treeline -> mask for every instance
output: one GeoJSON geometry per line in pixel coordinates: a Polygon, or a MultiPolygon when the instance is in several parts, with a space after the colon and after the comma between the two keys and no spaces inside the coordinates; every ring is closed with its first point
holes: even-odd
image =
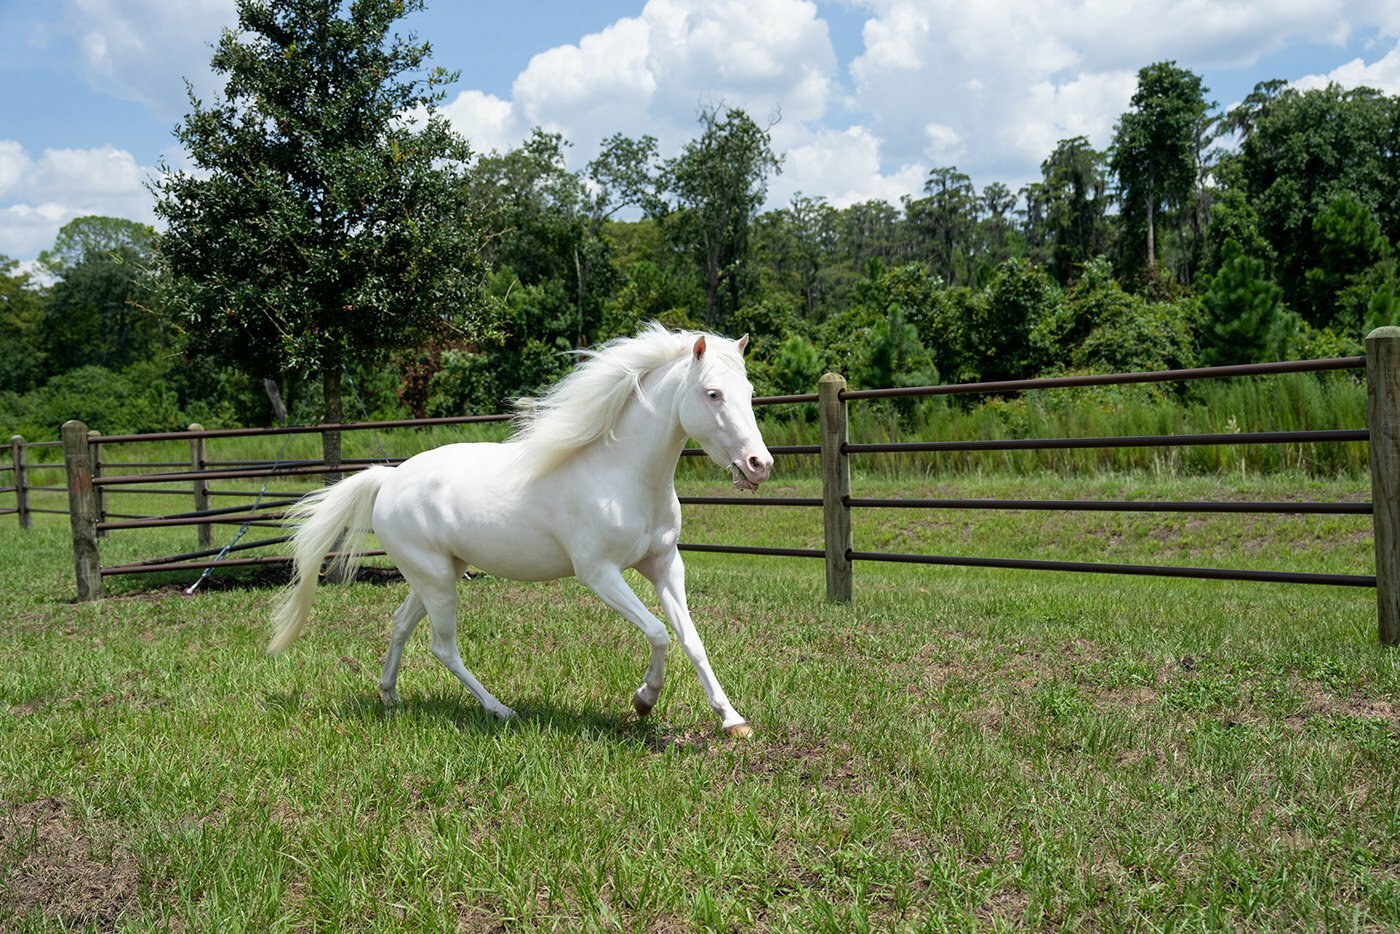
{"type": "MultiPolygon", "coordinates": [[[[632,332],[645,320],[753,336],[749,370],[760,393],[810,391],[820,373],[833,368],[863,387],[1014,378],[1072,371],[1145,369],[1347,354],[1373,326],[1400,322],[1395,252],[1400,233],[1400,99],[1367,89],[1300,91],[1269,81],[1228,113],[1211,104],[1199,77],[1167,61],[1141,70],[1138,89],[1104,152],[1081,137],[1060,142],[1042,163],[1040,179],[1016,192],[996,182],[981,189],[954,167],[934,168],[919,196],[835,207],[818,195],[799,195],[781,209],[763,211],[769,181],[782,169],[766,128],[738,109],[703,110],[696,135],[674,158],[661,159],[655,139],[612,136],[581,171],[566,167],[567,140],[539,130],[513,151],[471,156],[454,192],[481,230],[473,256],[438,255],[436,262],[481,265],[486,327],[466,333],[443,327],[385,357],[345,357],[345,418],[493,412],[555,380],[570,364],[568,351],[632,332]]],[[[223,325],[170,310],[172,279],[162,279],[161,238],[148,227],[119,219],[91,217],[69,223],[40,261],[49,286],[0,263],[0,422],[31,437],[49,437],[70,416],[108,432],[165,429],[185,424],[267,424],[275,417],[263,379],[279,385],[296,421],[323,417],[321,374],[291,365],[260,373],[212,350],[204,332],[223,325]]]]}

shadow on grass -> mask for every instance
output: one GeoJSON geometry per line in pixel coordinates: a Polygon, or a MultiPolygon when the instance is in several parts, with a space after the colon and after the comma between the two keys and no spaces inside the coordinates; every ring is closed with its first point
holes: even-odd
{"type": "MultiPolygon", "coordinates": [[[[197,580],[201,571],[194,568],[187,572],[164,572],[147,575],[121,575],[103,582],[109,596],[132,599],[154,599],[172,595],[185,596],[185,590],[197,580]]],[[[234,567],[216,570],[200,586],[196,593],[240,590],[281,589],[291,581],[291,568],[288,563],[261,567],[234,567]]],[[[376,585],[402,584],[404,578],[395,567],[363,566],[357,570],[354,582],[376,585]]]]}
{"type": "MultiPolygon", "coordinates": [[[[374,722],[395,719],[425,722],[449,723],[459,729],[486,734],[499,734],[523,727],[574,735],[587,740],[608,742],[658,753],[673,749],[682,752],[702,751],[710,744],[693,731],[672,730],[656,718],[640,719],[628,712],[561,706],[548,700],[526,699],[515,704],[518,720],[505,721],[487,714],[468,693],[433,693],[409,697],[398,707],[386,710],[377,692],[353,692],[345,695],[337,707],[329,712],[344,720],[374,722]]],[[[293,696],[267,696],[268,706],[289,713],[284,704],[289,700],[294,707],[300,704],[300,694],[293,696]]],[[[708,739],[720,740],[717,732],[708,739]]]]}

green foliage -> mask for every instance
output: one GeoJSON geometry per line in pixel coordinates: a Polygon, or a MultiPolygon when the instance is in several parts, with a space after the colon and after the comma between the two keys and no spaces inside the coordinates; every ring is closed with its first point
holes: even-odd
{"type": "Polygon", "coordinates": [[[1191,301],[1157,302],[1127,292],[1112,278],[1110,264],[1100,257],[1085,264],[1083,274],[1061,303],[1040,319],[1030,339],[1050,368],[1099,372],[1120,372],[1178,368],[1194,364],[1193,305],[1191,301]]]}
{"type": "Polygon", "coordinates": [[[48,369],[43,337],[45,294],[33,284],[30,274],[18,272],[18,263],[0,254],[0,392],[25,392],[37,385],[48,369]]]}
{"type": "Polygon", "coordinates": [[[339,376],[343,360],[380,360],[392,349],[414,345],[447,327],[470,336],[484,329],[478,226],[461,191],[467,147],[434,108],[453,76],[439,69],[425,72],[428,44],[388,35],[395,20],[422,7],[422,0],[362,0],[345,8],[315,0],[250,0],[239,5],[239,29],[224,32],[210,64],[226,81],[224,96],[209,105],[194,98],[176,134],[200,171],[169,171],[154,183],[158,214],[168,226],[158,251],[165,275],[163,296],[171,317],[187,334],[193,352],[235,362],[257,376],[294,368],[322,372],[327,418],[340,418],[339,376]]]}
{"type": "Polygon", "coordinates": [[[1218,271],[1206,281],[1206,287],[1201,299],[1204,315],[1201,337],[1201,358],[1204,365],[1222,365],[1269,361],[1283,359],[1298,329],[1298,317],[1282,306],[1282,289],[1267,277],[1263,261],[1247,256],[1237,241],[1227,240],[1222,251],[1222,262],[1218,271]]]}
{"type": "Polygon", "coordinates": [[[1055,150],[1041,165],[1042,180],[1026,188],[1027,238],[1045,259],[1052,275],[1063,285],[1077,276],[1083,264],[1108,249],[1109,223],[1106,214],[1108,203],[1106,167],[1108,157],[1092,148],[1084,136],[1059,141],[1055,150]]]}
{"type": "Polygon", "coordinates": [[[821,352],[813,343],[800,335],[794,333],[783,341],[776,356],[768,370],[771,387],[776,394],[812,393],[825,369],[821,352]]]}
{"type": "Polygon", "coordinates": [[[166,377],[167,373],[159,363],[145,362],[117,371],[94,365],[83,366],[49,379],[43,387],[24,394],[0,393],[0,421],[13,427],[10,431],[35,440],[56,438],[59,426],[69,419],[80,419],[93,429],[107,434],[182,430],[190,423],[166,377]]]}
{"type": "Polygon", "coordinates": [[[861,388],[875,388],[931,385],[937,382],[937,372],[928,353],[919,340],[917,331],[913,325],[906,322],[902,308],[898,304],[891,306],[887,315],[871,329],[865,349],[853,374],[857,386],[861,388]]]}
{"type": "Polygon", "coordinates": [[[118,369],[169,350],[173,341],[163,320],[151,309],[150,268],[155,233],[149,226],[118,218],[87,216],[72,220],[60,230],[53,248],[40,254],[39,264],[58,280],[50,290],[44,312],[43,335],[48,366],[59,373],[89,364],[118,369]]]}
{"type": "Polygon", "coordinates": [[[1323,88],[1306,91],[1260,87],[1248,111],[1239,118],[1247,128],[1232,172],[1258,217],[1260,232],[1278,254],[1277,278],[1284,291],[1284,303],[1306,312],[1309,322],[1320,327],[1334,322],[1330,306],[1316,303],[1308,279],[1311,270],[1322,270],[1322,278],[1330,278],[1329,263],[1338,258],[1347,264],[1346,272],[1356,272],[1356,249],[1372,251],[1366,223],[1355,207],[1359,204],[1372,213],[1383,237],[1393,243],[1400,235],[1400,175],[1394,168],[1394,133],[1400,119],[1400,99],[1365,87],[1346,91],[1336,84],[1323,88]]]}
{"type": "Polygon", "coordinates": [[[705,289],[704,325],[712,329],[723,329],[730,315],[740,307],[749,288],[750,226],[766,195],[768,178],[779,170],[781,159],[772,151],[769,131],[756,123],[742,110],[731,108],[721,114],[718,107],[706,107],[700,112],[701,135],[684,146],[681,154],[663,166],[664,187],[671,200],[662,225],[675,249],[688,256],[705,289]]]}
{"type": "Polygon", "coordinates": [[[1129,270],[1144,269],[1149,279],[1157,275],[1156,235],[1159,211],[1163,206],[1179,210],[1191,197],[1197,184],[1202,125],[1209,108],[1200,76],[1171,62],[1158,62],[1140,70],[1130,110],[1120,117],[1115,130],[1109,162],[1119,181],[1122,216],[1131,239],[1124,243],[1129,270]]]}

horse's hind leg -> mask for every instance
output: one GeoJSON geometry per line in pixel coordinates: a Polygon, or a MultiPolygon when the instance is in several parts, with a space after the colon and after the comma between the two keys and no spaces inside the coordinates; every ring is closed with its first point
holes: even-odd
{"type": "Polygon", "coordinates": [[[404,648],[410,636],[427,613],[423,603],[414,590],[410,589],[408,596],[396,611],[390,633],[389,644],[379,688],[385,704],[389,707],[398,705],[400,701],[396,688],[396,684],[404,648]]]}
{"type": "Polygon", "coordinates": [[[447,559],[445,567],[429,571],[401,567],[413,590],[422,602],[430,622],[432,637],[432,652],[467,688],[488,712],[503,719],[516,717],[514,711],[496,699],[463,664],[457,643],[456,624],[457,581],[465,570],[465,564],[454,559],[447,559]]]}

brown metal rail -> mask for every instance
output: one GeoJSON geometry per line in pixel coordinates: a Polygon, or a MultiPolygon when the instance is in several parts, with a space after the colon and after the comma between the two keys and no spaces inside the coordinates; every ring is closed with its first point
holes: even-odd
{"type": "Polygon", "coordinates": [[[377,422],[326,423],[315,425],[255,428],[218,429],[123,435],[94,435],[89,439],[89,444],[111,444],[115,443],[241,437],[269,435],[310,434],[332,431],[344,432],[444,425],[509,421],[515,416],[504,414],[393,420],[377,422]]]}
{"type": "Polygon", "coordinates": [[[1376,587],[1376,576],[1301,572],[1269,571],[1103,563],[904,554],[847,550],[847,561],[862,561],[1027,570],[1042,570],[1218,580],[1228,580],[1366,587],[1376,587]]]}
{"type": "Polygon", "coordinates": [[[848,443],[841,446],[842,454],[883,453],[926,453],[952,451],[1064,450],[1069,449],[1137,447],[1358,442],[1369,441],[1369,429],[1221,433],[1215,434],[1024,439],[883,443],[848,443]]]}
{"type": "MultiPolygon", "coordinates": [[[[846,497],[843,501],[846,506],[854,508],[893,508],[971,510],[1083,511],[1128,512],[1238,513],[1243,514],[1313,514],[1372,515],[1374,510],[1371,502],[1248,502],[1240,501],[1206,502],[1066,500],[920,499],[866,498],[846,497]]],[[[814,500],[814,505],[821,505],[821,500],[814,500]]]]}
{"type": "MultiPolygon", "coordinates": [[[[335,467],[297,467],[285,469],[237,469],[188,471],[175,473],[123,475],[95,477],[92,481],[94,486],[103,486],[160,482],[177,482],[187,480],[243,479],[282,476],[292,477],[321,475],[329,473],[350,473],[363,470],[373,465],[350,465],[335,467]]],[[[402,461],[394,461],[387,464],[391,466],[402,461]]]]}
{"type": "Polygon", "coordinates": [[[219,515],[207,513],[178,517],[154,517],[115,522],[99,522],[95,524],[98,530],[110,530],[169,527],[214,524],[266,523],[287,518],[287,513],[264,513],[256,512],[219,515]]]}
{"type": "Polygon", "coordinates": [[[819,507],[823,505],[822,498],[774,497],[714,496],[678,496],[678,501],[684,505],[723,505],[819,507]]]}
{"type": "Polygon", "coordinates": [[[1113,374],[1069,376],[916,387],[855,390],[843,390],[838,396],[843,400],[869,399],[978,393],[1014,392],[1053,388],[1152,383],[1303,372],[1314,372],[1364,368],[1365,356],[1313,360],[1266,363],[1113,374]]]}
{"type": "Polygon", "coordinates": [[[808,549],[740,546],[712,544],[682,544],[677,545],[678,550],[703,553],[733,554],[790,557],[825,558],[825,551],[820,549],[808,549]]]}

